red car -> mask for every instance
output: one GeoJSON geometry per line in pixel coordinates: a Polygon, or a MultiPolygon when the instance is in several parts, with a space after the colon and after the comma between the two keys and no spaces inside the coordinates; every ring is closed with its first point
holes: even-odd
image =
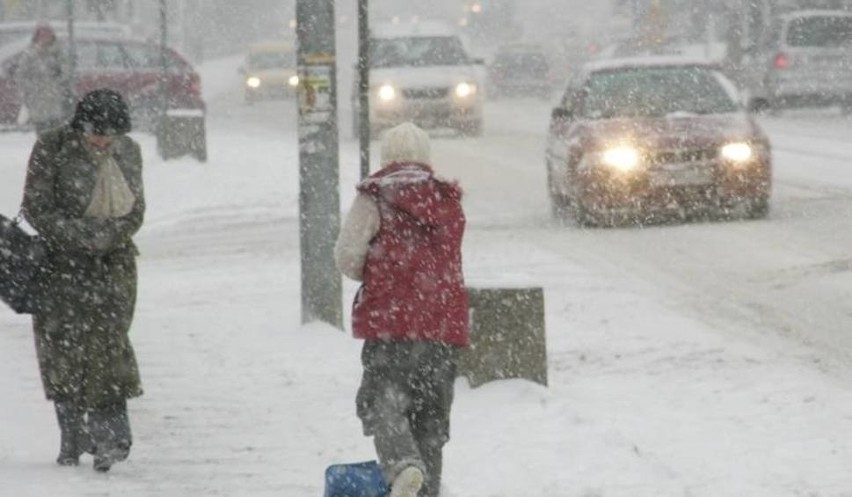
{"type": "Polygon", "coordinates": [[[772,179],[770,145],[764,133],[741,105],[734,85],[715,67],[709,64],[662,58],[637,58],[599,62],[588,65],[569,86],[560,103],[552,112],[546,154],[549,192],[554,214],[561,217],[571,211],[580,225],[607,224],[624,220],[645,222],[667,212],[683,213],[697,209],[715,208],[734,213],[741,211],[748,218],[762,218],[768,215],[772,179]]]}
{"type": "MultiPolygon", "coordinates": [[[[162,100],[159,90],[161,59],[160,46],[143,41],[128,39],[90,37],[92,38],[75,38],[77,60],[76,65],[75,92],[79,98],[92,90],[106,87],[119,92],[125,97],[131,109],[134,127],[141,129],[153,129],[154,120],[162,108],[162,100]]],[[[205,105],[201,96],[200,77],[190,64],[176,52],[167,48],[165,54],[167,70],[166,85],[166,105],[168,109],[184,109],[205,110],[205,105]]],[[[28,41],[22,41],[0,47],[0,124],[14,124],[18,122],[22,105],[19,92],[13,80],[13,75],[20,56],[27,47],[28,41]]],[[[67,48],[67,41],[59,38],[67,48]]]]}

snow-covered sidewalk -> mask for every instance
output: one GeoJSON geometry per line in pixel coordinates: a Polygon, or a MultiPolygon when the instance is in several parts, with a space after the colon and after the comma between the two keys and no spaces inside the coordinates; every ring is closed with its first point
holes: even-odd
{"type": "MultiPolygon", "coordinates": [[[[322,324],[300,325],[296,135],[253,128],[251,123],[220,118],[210,121],[211,162],[201,165],[189,159],[163,163],[155,157],[153,139],[140,135],[146,164],[147,221],[138,239],[141,248],[139,305],[132,333],[147,394],[129,403],[135,442],[130,459],[105,475],[92,472],[88,457],[79,468],[59,468],[53,463],[59,440],[51,406],[42,397],[28,318],[0,311],[0,495],[31,497],[322,496],[323,472],[328,463],[373,459],[372,443],[363,437],[353,409],[359,376],[359,343],[343,332],[322,324]]],[[[466,274],[471,281],[524,279],[545,288],[550,387],[518,380],[495,382],[473,390],[459,379],[452,421],[452,440],[446,449],[445,482],[451,496],[462,497],[712,497],[852,497],[852,392],[846,383],[820,371],[805,351],[777,338],[757,338],[747,327],[688,315],[655,294],[653,284],[612,271],[605,264],[586,266],[569,259],[550,242],[539,226],[482,226],[472,221],[465,242],[466,274]]],[[[31,135],[0,135],[0,212],[11,213],[18,202],[31,135]]],[[[350,202],[355,167],[342,172],[343,207],[350,202]]],[[[435,140],[436,154],[461,144],[435,140]]],[[[350,143],[345,143],[344,162],[357,163],[350,143]]],[[[348,309],[355,286],[347,282],[344,300],[348,309]]],[[[490,212],[470,212],[472,219],[486,219],[490,212]]],[[[578,230],[574,236],[596,236],[578,230]]]]}

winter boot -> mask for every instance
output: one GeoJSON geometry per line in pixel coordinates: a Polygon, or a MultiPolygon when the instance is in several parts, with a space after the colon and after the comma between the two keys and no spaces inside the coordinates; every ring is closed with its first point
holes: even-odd
{"type": "Polygon", "coordinates": [[[56,461],[58,465],[67,466],[79,465],[79,457],[82,453],[81,442],[83,419],[83,410],[77,407],[73,402],[67,401],[55,402],[55,409],[60,430],[60,451],[56,461]]]}
{"type": "Polygon", "coordinates": [[[114,463],[126,460],[129,455],[130,449],[130,443],[126,441],[120,441],[112,446],[99,446],[95,455],[93,466],[94,470],[100,472],[105,472],[109,471],[114,463]]]}
{"type": "Polygon", "coordinates": [[[424,476],[421,470],[414,466],[409,466],[404,469],[397,475],[392,484],[391,488],[390,497],[417,497],[419,491],[424,481],[424,476]]]}
{"type": "Polygon", "coordinates": [[[132,437],[125,402],[115,404],[101,408],[93,409],[88,412],[88,428],[94,447],[94,469],[99,472],[109,471],[114,463],[126,460],[129,454],[132,443],[132,437]]]}

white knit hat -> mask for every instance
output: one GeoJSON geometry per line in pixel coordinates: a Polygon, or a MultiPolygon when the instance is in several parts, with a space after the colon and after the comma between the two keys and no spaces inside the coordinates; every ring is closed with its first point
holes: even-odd
{"type": "Polygon", "coordinates": [[[430,142],[428,134],[423,130],[410,122],[405,122],[388,130],[382,135],[381,162],[382,168],[394,162],[416,162],[430,164],[430,142]]]}

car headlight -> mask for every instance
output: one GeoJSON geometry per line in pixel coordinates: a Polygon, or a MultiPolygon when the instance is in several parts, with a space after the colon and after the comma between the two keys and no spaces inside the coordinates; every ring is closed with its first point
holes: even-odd
{"type": "Polygon", "coordinates": [[[460,98],[466,98],[473,95],[476,91],[476,85],[469,83],[463,82],[456,85],[455,90],[455,95],[460,98]]]}
{"type": "Polygon", "coordinates": [[[723,146],[721,149],[721,156],[725,159],[734,162],[746,162],[753,158],[754,154],[754,151],[751,145],[745,142],[733,142],[723,146]]]}
{"type": "Polygon", "coordinates": [[[250,87],[251,88],[255,88],[255,89],[261,86],[261,79],[253,76],[246,79],[246,85],[250,87]]]}
{"type": "Polygon", "coordinates": [[[640,162],[640,155],[637,149],[629,146],[619,146],[604,150],[600,157],[603,164],[623,172],[631,171],[637,168],[640,162]]]}
{"type": "Polygon", "coordinates": [[[291,87],[295,87],[298,86],[299,82],[299,78],[297,75],[293,75],[288,79],[288,83],[291,87]]]}
{"type": "Polygon", "coordinates": [[[397,95],[396,89],[390,84],[385,84],[380,87],[378,91],[378,96],[380,100],[387,102],[391,101],[395,99],[397,95]]]}

